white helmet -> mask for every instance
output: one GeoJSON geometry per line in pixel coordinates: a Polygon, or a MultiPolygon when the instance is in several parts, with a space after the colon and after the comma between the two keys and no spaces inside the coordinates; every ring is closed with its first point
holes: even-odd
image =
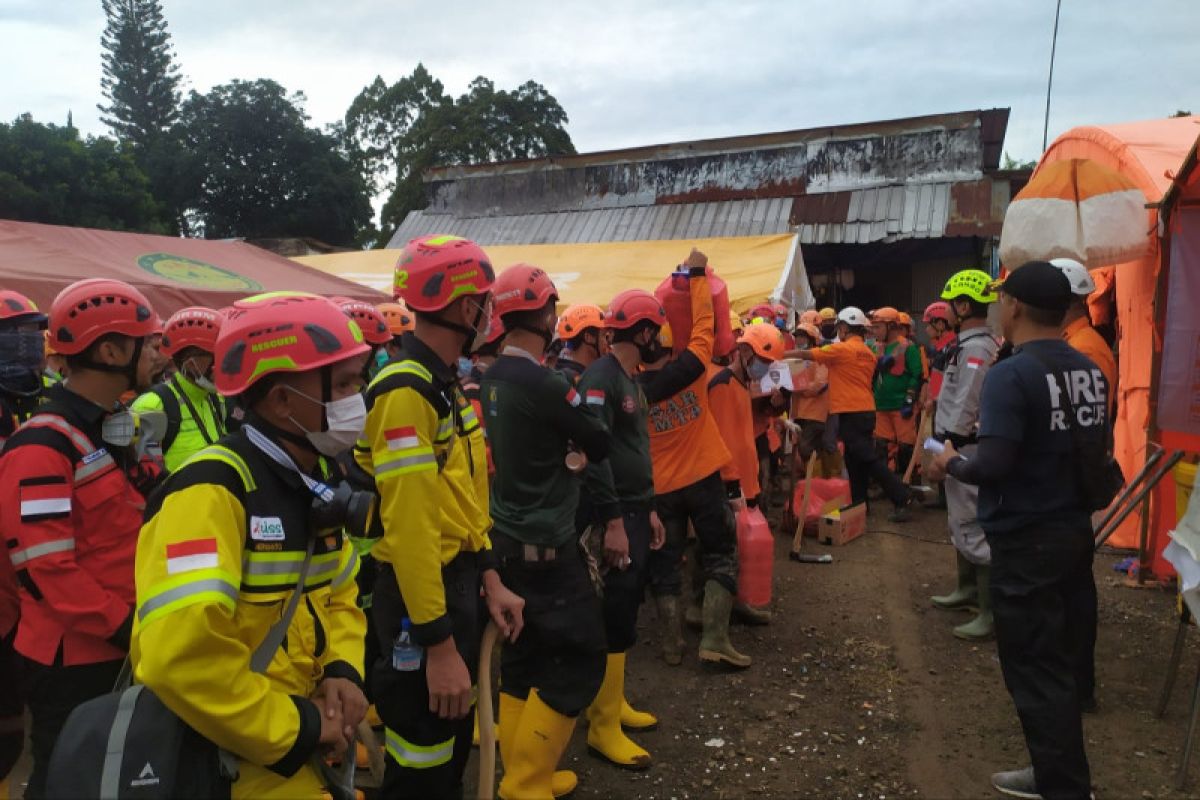
{"type": "Polygon", "coordinates": [[[867,317],[861,309],[852,306],[842,309],[837,316],[837,321],[855,327],[866,327],[870,324],[867,317]]]}
{"type": "Polygon", "coordinates": [[[1049,262],[1061,271],[1068,278],[1074,295],[1086,297],[1095,291],[1096,287],[1094,280],[1085,266],[1076,260],[1068,258],[1055,258],[1049,262]]]}

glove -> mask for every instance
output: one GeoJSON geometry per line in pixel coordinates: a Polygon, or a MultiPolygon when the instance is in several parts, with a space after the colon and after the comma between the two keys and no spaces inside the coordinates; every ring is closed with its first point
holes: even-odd
{"type": "Polygon", "coordinates": [[[900,408],[899,412],[902,418],[907,420],[913,417],[914,411],[914,399],[911,397],[906,397],[904,405],[900,408]]]}

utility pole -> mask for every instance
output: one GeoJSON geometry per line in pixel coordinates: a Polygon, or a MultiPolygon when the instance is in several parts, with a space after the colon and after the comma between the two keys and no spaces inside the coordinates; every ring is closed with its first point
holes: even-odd
{"type": "Polygon", "coordinates": [[[1043,138],[1043,153],[1045,152],[1048,142],[1048,125],[1050,109],[1051,93],[1058,27],[1062,0],[1057,0],[1055,20],[1052,39],[1052,44],[1047,91],[1043,138]]]}

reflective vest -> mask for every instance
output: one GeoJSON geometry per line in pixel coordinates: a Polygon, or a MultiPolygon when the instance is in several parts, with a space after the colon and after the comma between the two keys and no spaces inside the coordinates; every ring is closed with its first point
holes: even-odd
{"type": "Polygon", "coordinates": [[[308,762],[317,747],[321,720],[310,697],[324,677],[345,677],[361,685],[367,621],[356,605],[358,556],[341,529],[314,530],[311,521],[312,496],[296,476],[273,462],[238,432],[197,453],[168,479],[164,489],[153,496],[139,537],[136,564],[137,609],[131,651],[137,679],[152,689],[169,708],[205,737],[243,759],[234,797],[296,797],[319,794],[319,782],[308,762]],[[301,600],[285,640],[264,675],[251,673],[250,658],[294,593],[309,539],[315,536],[314,553],[301,600]]]}
{"type": "Polygon", "coordinates": [[[176,374],[172,379],[155,386],[148,392],[138,397],[131,406],[135,412],[162,411],[167,415],[168,427],[162,445],[165,469],[169,472],[174,472],[193,455],[225,435],[227,413],[225,400],[206,391],[182,375],[176,374]]]}

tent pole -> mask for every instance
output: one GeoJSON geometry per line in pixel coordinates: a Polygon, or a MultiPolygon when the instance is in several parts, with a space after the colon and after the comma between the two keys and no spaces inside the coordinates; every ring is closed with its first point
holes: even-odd
{"type": "Polygon", "coordinates": [[[1057,35],[1061,6],[1061,0],[1057,0],[1055,20],[1052,41],[1052,47],[1049,70],[1043,138],[1043,154],[1047,148],[1048,138],[1048,122],[1050,110],[1051,93],[1054,63],[1055,59],[1057,35]]]}

